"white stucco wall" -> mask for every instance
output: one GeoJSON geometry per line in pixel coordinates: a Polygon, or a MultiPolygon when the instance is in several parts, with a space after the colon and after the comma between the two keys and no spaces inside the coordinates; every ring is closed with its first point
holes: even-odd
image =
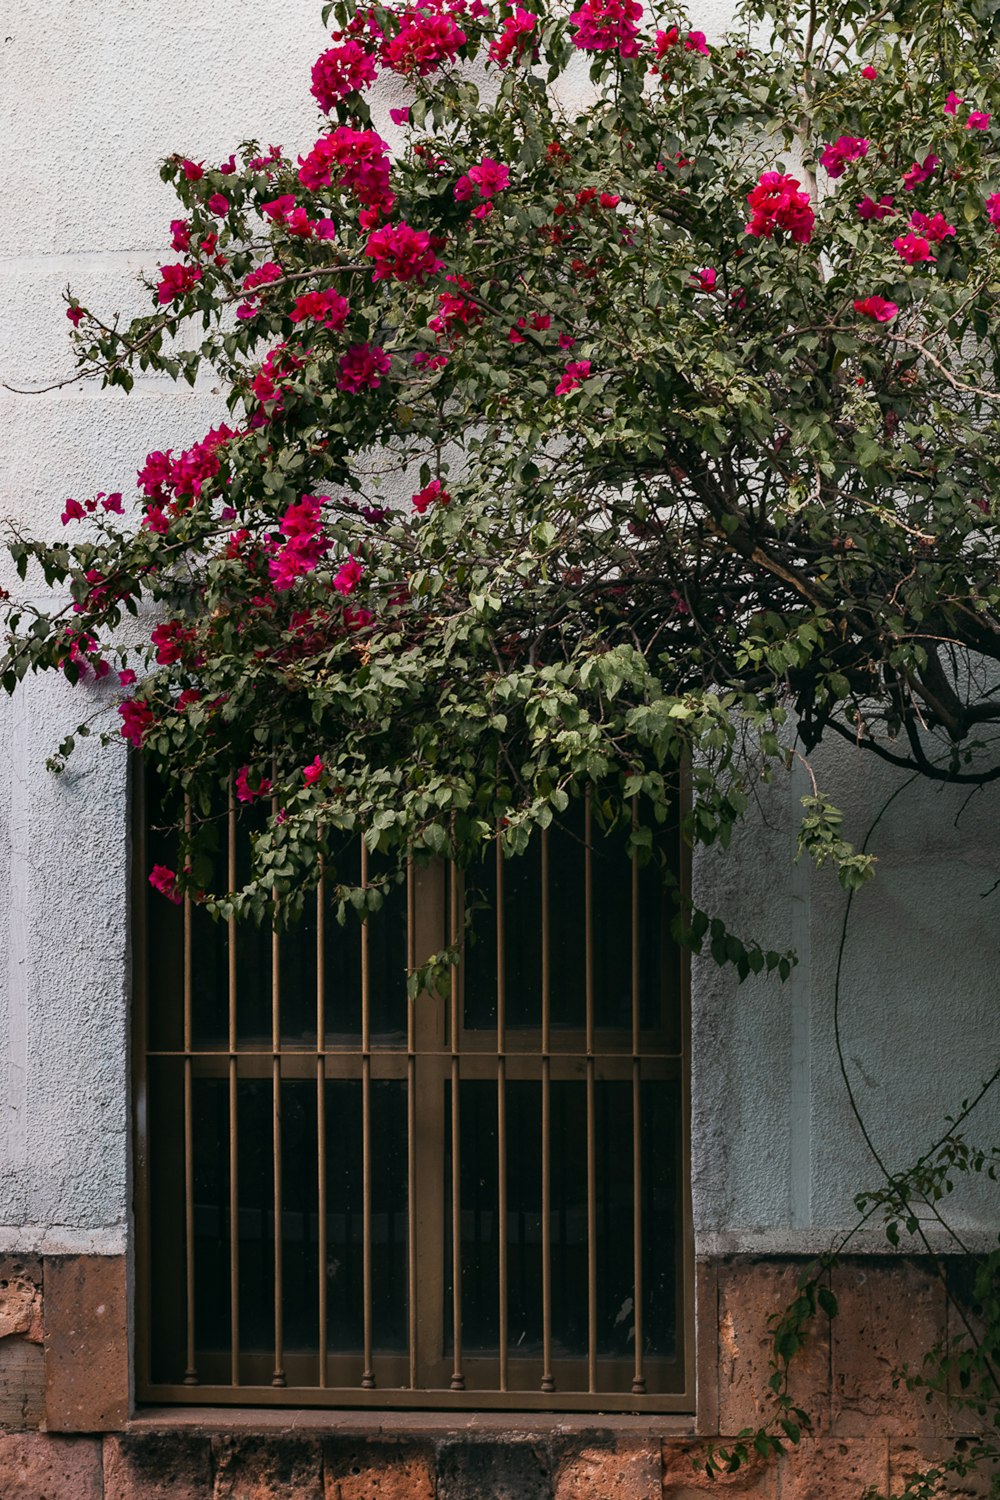
{"type": "MultiPolygon", "coordinates": [[[[69,281],[83,303],[128,313],[145,305],[130,278],[168,255],[166,225],[177,210],[155,169],[171,150],[219,162],[246,136],[303,150],[315,139],[317,115],[308,92],[309,66],[324,44],[317,0],[176,0],[166,8],[141,0],[8,0],[0,33],[0,135],[5,143],[3,231],[0,235],[0,380],[37,387],[72,370],[60,291],[69,281]]],[[[43,763],[93,690],[46,680],[0,702],[0,1238],[0,1248],[115,1251],[126,1247],[128,1219],[128,911],[124,754],[85,747],[62,779],[47,774],[43,763]]],[[[741,988],[707,962],[695,965],[693,1150],[696,1228],[702,1249],[822,1249],[849,1216],[852,1192],[875,1178],[846,1105],[831,1043],[832,984],[843,897],[832,879],[790,869],[790,804],[803,787],[777,787],[740,839],[738,858],[699,862],[698,901],[779,946],[795,942],[803,961],[785,987],[754,980],[741,988]]],[[[844,1046],[875,1138],[897,1167],[929,1144],[941,1115],[973,1091],[997,1053],[997,898],[981,896],[1000,874],[996,790],[978,796],[953,828],[962,794],[923,787],[905,792],[881,826],[879,880],[857,905],[844,969],[844,1046]]],[[[53,535],[65,496],[131,487],[147,450],[188,444],[222,414],[219,393],[146,380],[128,398],[79,385],[36,397],[0,392],[0,511],[53,535]]],[[[843,797],[860,832],[895,782],[882,768],[845,752],[826,755],[828,789],[843,797]]],[[[985,1192],[965,1205],[966,1219],[980,1229],[999,1215],[985,1192]]],[[[717,32],[728,8],[718,0],[699,9],[697,24],[717,32]]],[[[1000,1108],[980,1120],[984,1138],[999,1138],[1000,1108]]]]}

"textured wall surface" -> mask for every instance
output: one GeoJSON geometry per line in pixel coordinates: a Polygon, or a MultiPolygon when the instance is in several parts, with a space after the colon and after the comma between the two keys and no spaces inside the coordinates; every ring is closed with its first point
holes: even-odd
{"type": "MultiPolygon", "coordinates": [[[[157,161],[172,150],[218,162],[248,135],[303,150],[316,136],[316,113],[308,93],[308,69],[323,44],[318,0],[177,0],[165,7],[138,0],[8,0],[0,33],[0,133],[5,143],[5,214],[0,246],[0,380],[37,387],[72,372],[60,289],[70,282],[82,302],[127,314],[144,305],[132,277],[165,258],[171,197],[156,175],[157,161]]],[[[128,1217],[127,854],[124,755],[84,749],[61,780],[46,773],[43,762],[67,728],[102,704],[92,691],[45,680],[0,706],[0,1003],[0,1248],[116,1253],[126,1246],[128,1217]]],[[[791,802],[806,784],[771,792],[740,839],[738,859],[699,862],[698,901],[780,947],[795,942],[803,961],[788,985],[734,984],[708,962],[695,965],[695,1223],[703,1250],[822,1248],[849,1215],[852,1191],[874,1176],[848,1109],[832,1046],[833,975],[844,899],[832,880],[789,869],[791,802]]],[[[942,1112],[973,1092],[996,1049],[997,897],[982,896],[1000,873],[996,791],[974,798],[953,826],[964,797],[916,787],[900,795],[879,829],[880,880],[854,911],[844,971],[843,1020],[848,1068],[877,1143],[897,1167],[929,1142],[942,1112]]],[[[52,535],[65,497],[130,486],[146,451],[193,441],[221,414],[221,396],[208,386],[190,392],[149,379],[128,398],[81,385],[31,397],[0,390],[0,510],[52,535]]],[[[844,798],[860,834],[898,781],[846,751],[826,757],[826,786],[844,798]]],[[[712,34],[725,18],[725,4],[701,6],[697,22],[712,34]]],[[[967,1222],[983,1225],[991,1208],[984,1197],[965,1204],[967,1222]]],[[[377,121],[391,134],[385,97],[377,121]]]]}

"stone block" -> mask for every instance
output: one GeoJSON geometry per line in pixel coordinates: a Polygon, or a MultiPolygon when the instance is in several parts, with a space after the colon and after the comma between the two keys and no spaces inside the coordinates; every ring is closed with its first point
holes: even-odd
{"type": "Polygon", "coordinates": [[[552,1500],[551,1462],[546,1448],[534,1442],[511,1442],[479,1441],[467,1437],[462,1440],[443,1442],[438,1449],[437,1475],[438,1479],[437,1500],[519,1500],[552,1500]]]}
{"type": "Polygon", "coordinates": [[[3,1500],[102,1500],[101,1447],[98,1438],[68,1437],[38,1433],[0,1434],[0,1495],[3,1500]]]}
{"type": "Polygon", "coordinates": [[[695,1461],[701,1463],[707,1451],[706,1444],[701,1442],[671,1442],[663,1444],[663,1500],[702,1500],[713,1493],[722,1500],[777,1500],[777,1469],[775,1463],[756,1460],[732,1474],[722,1474],[714,1479],[705,1474],[703,1465],[695,1469],[695,1461]]]}
{"type": "MultiPolygon", "coordinates": [[[[768,1400],[769,1361],[771,1350],[769,1318],[784,1311],[796,1296],[799,1278],[809,1263],[803,1260],[760,1260],[740,1258],[718,1264],[718,1315],[719,1371],[718,1432],[731,1435],[769,1421],[772,1408],[768,1400]]],[[[815,1433],[829,1432],[830,1410],[830,1319],[820,1310],[809,1327],[805,1346],[795,1357],[790,1368],[790,1393],[794,1402],[809,1414],[815,1433]]]]}
{"type": "MultiPolygon", "coordinates": [[[[953,1457],[969,1457],[974,1449],[975,1443],[969,1439],[946,1440],[938,1438],[916,1440],[889,1444],[889,1485],[887,1493],[896,1498],[905,1494],[908,1477],[940,1466],[953,1457]]],[[[980,1465],[964,1476],[954,1475],[947,1479],[947,1492],[950,1500],[988,1500],[998,1492],[993,1487],[1000,1479],[1000,1465],[980,1465]]]]}
{"type": "Polygon", "coordinates": [[[718,1261],[714,1259],[698,1260],[695,1269],[696,1391],[697,1431],[707,1435],[719,1432],[719,1292],[718,1261]]]}
{"type": "Polygon", "coordinates": [[[343,1440],[324,1444],[325,1500],[435,1500],[435,1463],[433,1447],[429,1444],[385,1442],[349,1443],[343,1440]]]}
{"type": "Polygon", "coordinates": [[[124,1256],[79,1255],[46,1257],[44,1266],[46,1427],[57,1432],[95,1432],[120,1430],[128,1420],[130,1399],[128,1354],[129,1344],[126,1263],[124,1256]]]}
{"type": "Polygon", "coordinates": [[[556,1470],[553,1491],[554,1500],[662,1500],[662,1459],[659,1442],[653,1438],[604,1444],[590,1443],[585,1446],[572,1445],[559,1462],[556,1470]]]}
{"type": "Polygon", "coordinates": [[[39,1428],[44,1416],[45,1396],[44,1356],[40,1346],[21,1336],[12,1336],[0,1340],[0,1428],[20,1430],[39,1428]]]}
{"type": "Polygon", "coordinates": [[[790,1449],[777,1463],[778,1500],[860,1500],[870,1487],[884,1495],[888,1481],[888,1444],[885,1438],[874,1437],[870,1439],[804,1439],[800,1445],[790,1449]]]}
{"type": "Polygon", "coordinates": [[[40,1258],[33,1256],[3,1255],[0,1259],[0,1340],[13,1335],[22,1335],[34,1343],[41,1344],[43,1335],[42,1322],[42,1268],[40,1258]]]}
{"type": "Polygon", "coordinates": [[[318,1442],[302,1438],[261,1436],[255,1437],[213,1439],[213,1446],[216,1470],[213,1500],[324,1500],[321,1447],[318,1442]]]}
{"type": "Polygon", "coordinates": [[[851,1437],[931,1435],[948,1431],[949,1419],[944,1400],[936,1398],[929,1404],[924,1391],[909,1392],[898,1376],[903,1364],[919,1372],[925,1352],[946,1334],[946,1296],[944,1286],[928,1265],[916,1259],[873,1258],[851,1260],[834,1269],[832,1284],[840,1308],[832,1323],[831,1367],[832,1371],[831,1431],[835,1436],[851,1437]]]}
{"type": "Polygon", "coordinates": [[[213,1485],[210,1440],[181,1432],[135,1436],[123,1435],[105,1437],[103,1448],[104,1500],[212,1500],[213,1485]]]}

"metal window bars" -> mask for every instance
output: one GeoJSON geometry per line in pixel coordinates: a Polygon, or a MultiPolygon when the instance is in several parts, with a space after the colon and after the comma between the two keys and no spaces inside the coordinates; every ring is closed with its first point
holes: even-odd
{"type": "MultiPolygon", "coordinates": [[[[189,899],[178,911],[146,893],[143,875],[159,848],[153,786],[136,796],[136,976],[137,1392],[141,1401],[219,1404],[664,1411],[693,1407],[693,1272],[689,1207],[686,965],[668,937],[660,880],[600,832],[589,799],[565,827],[552,826],[516,861],[495,850],[479,871],[415,865],[379,914],[339,927],[322,880],[304,925],[280,934],[209,922],[189,899]],[[406,973],[449,941],[463,946],[447,995],[406,996],[406,973]]],[[[235,888],[247,838],[232,793],[219,815],[221,871],[235,888]]],[[[359,841],[341,853],[364,885],[372,878],[372,860],[359,841]]]]}

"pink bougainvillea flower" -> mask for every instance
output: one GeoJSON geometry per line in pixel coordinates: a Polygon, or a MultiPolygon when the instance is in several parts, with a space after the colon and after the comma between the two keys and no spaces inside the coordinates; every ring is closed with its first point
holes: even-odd
{"type": "Polygon", "coordinates": [[[554,394],[558,396],[568,394],[579,387],[591,374],[591,363],[588,359],[576,362],[570,361],[564,366],[564,374],[556,385],[554,394]]]}
{"type": "Polygon", "coordinates": [[[843,175],[848,163],[866,157],[870,143],[865,139],[846,136],[841,136],[837,141],[825,147],[819,160],[831,178],[837,178],[843,175]]]}
{"type": "Polygon", "coordinates": [[[412,281],[421,287],[429,277],[444,268],[444,262],[437,258],[431,246],[430,237],[426,231],[414,229],[403,221],[375,231],[369,235],[363,253],[374,261],[373,281],[390,279],[402,282],[412,281]]]}
{"type": "Polygon", "coordinates": [[[717,279],[717,273],[714,267],[706,267],[690,273],[691,279],[697,283],[701,290],[708,292],[715,290],[717,279]]]}
{"type": "Polygon", "coordinates": [[[261,777],[257,785],[252,788],[249,783],[250,766],[245,764],[238,771],[235,778],[235,784],[237,799],[242,802],[252,802],[267,795],[272,789],[272,782],[266,777],[261,777]]]}
{"type": "Polygon", "coordinates": [[[576,340],[566,333],[560,333],[558,337],[558,342],[560,349],[567,350],[575,346],[576,340]]]}
{"type": "Polygon", "coordinates": [[[314,570],[331,545],[329,540],[323,535],[321,513],[323,497],[303,495],[300,500],[287,507],[278,525],[287,542],[268,560],[269,575],[277,591],[289,590],[299,577],[314,570]]]}
{"type": "Polygon", "coordinates": [[[192,182],[200,180],[204,175],[204,169],[203,164],[194,162],[188,159],[182,159],[182,166],[185,179],[192,182]]]}
{"type": "Polygon", "coordinates": [[[144,735],[154,722],[153,709],[144,701],[132,698],[124,700],[118,707],[118,712],[121,719],[120,734],[135,748],[141,747],[144,735]]]}
{"type": "Polygon", "coordinates": [[[325,769],[322,761],[319,755],[316,755],[313,762],[303,768],[303,775],[306,786],[314,786],[321,778],[325,769]]]}
{"type": "Polygon", "coordinates": [[[222,175],[233,175],[237,170],[235,157],[235,153],[232,153],[225,162],[221,163],[218,170],[222,175]]]}
{"type": "Polygon", "coordinates": [[[421,515],[425,513],[433,503],[437,503],[443,506],[449,504],[450,496],[447,491],[443,488],[440,480],[434,479],[426,486],[412,496],[412,503],[415,510],[421,515]]]}
{"type": "Polygon", "coordinates": [[[643,13],[642,6],[635,0],[584,0],[579,8],[570,15],[570,23],[575,29],[572,39],[574,46],[583,51],[596,52],[617,50],[622,57],[636,57],[640,51],[638,25],[643,13]]]}
{"type": "Polygon", "coordinates": [[[752,212],[752,220],[746,227],[746,233],[759,238],[771,238],[776,228],[787,231],[794,242],[804,244],[810,241],[815,220],[814,212],[810,206],[809,195],[801,190],[799,180],[773,171],[762,172],[758,185],[746,197],[752,212]]]}
{"type": "Polygon", "coordinates": [[[291,322],[313,321],[333,330],[343,327],[351,309],[348,300],[333,289],[322,291],[312,291],[298,296],[289,315],[291,322]]]}
{"type": "Polygon", "coordinates": [[[428,14],[421,9],[414,8],[403,11],[399,29],[394,37],[382,46],[382,60],[391,70],[403,75],[414,73],[420,77],[428,76],[445,62],[454,63],[459,50],[467,43],[467,36],[448,14],[428,14]]]}
{"type": "Polygon", "coordinates": [[[897,237],[893,242],[894,247],[902,259],[911,265],[932,261],[937,258],[931,253],[928,238],[912,232],[904,236],[897,237]]]}
{"type": "Polygon", "coordinates": [[[107,513],[123,514],[123,497],[121,492],[115,492],[105,496],[101,502],[102,509],[107,513]]]}
{"type": "Polygon", "coordinates": [[[181,219],[175,219],[170,222],[171,238],[171,248],[179,253],[186,253],[190,250],[191,228],[189,221],[181,219]]]}
{"type": "Polygon", "coordinates": [[[995,229],[1000,233],[1000,193],[993,193],[984,200],[984,205],[988,218],[995,229]]]}
{"type": "Polygon", "coordinates": [[[345,597],[351,594],[356,588],[364,572],[363,565],[352,554],[341,566],[333,580],[333,587],[345,597]]]}
{"type": "Polygon", "coordinates": [[[299,158],[299,180],[310,192],[329,185],[344,187],[365,207],[387,215],[391,210],[396,200],[390,188],[390,163],[387,143],[373,130],[354,130],[348,126],[340,126],[319,139],[307,156],[299,158]]]}
{"type": "Polygon", "coordinates": [[[857,205],[858,216],[864,220],[876,220],[880,221],[888,216],[894,216],[893,195],[883,195],[877,202],[867,195],[857,205]]]}
{"type": "Polygon", "coordinates": [[[125,668],[118,672],[118,679],[121,686],[125,687],[133,685],[136,681],[136,672],[132,669],[125,668]]]}
{"type": "Polygon", "coordinates": [[[408,125],[410,121],[410,106],[396,108],[391,108],[389,112],[390,118],[393,123],[398,126],[403,127],[408,125]]]}
{"type": "Polygon", "coordinates": [[[85,315],[85,310],[75,304],[67,308],[66,315],[76,329],[85,315]]]}
{"type": "Polygon", "coordinates": [[[861,68],[861,76],[867,80],[872,81],[876,79],[878,75],[877,70],[873,65],[869,64],[861,68]]]}
{"type": "Polygon", "coordinates": [[[146,507],[142,523],[143,528],[157,534],[166,534],[169,530],[169,521],[162,507],[151,505],[146,507]]]}
{"type": "Polygon", "coordinates": [[[952,90],[948,94],[944,109],[945,114],[955,116],[957,108],[963,105],[965,101],[962,97],[958,96],[956,92],[952,90]]]}
{"type": "Polygon", "coordinates": [[[955,226],[949,224],[941,212],[937,212],[932,216],[928,216],[919,211],[915,211],[910,217],[910,226],[932,242],[940,242],[949,237],[954,237],[956,233],[955,226]]]}
{"type": "Polygon", "coordinates": [[[177,887],[177,874],[167,866],[156,864],[152,869],[148,878],[150,885],[174,904],[180,904],[182,899],[177,887]]]}
{"type": "Polygon", "coordinates": [[[705,34],[700,31],[690,31],[687,36],[684,43],[685,50],[694,51],[706,56],[708,56],[710,50],[707,44],[705,34]]]}
{"type": "Polygon", "coordinates": [[[978,130],[983,131],[988,130],[990,125],[991,115],[985,112],[973,111],[967,117],[965,124],[967,130],[978,130]]]}
{"type": "Polygon", "coordinates": [[[653,44],[655,55],[658,60],[662,59],[671,48],[679,43],[679,30],[677,26],[671,26],[666,31],[658,30],[655,35],[653,44]]]}
{"type": "Polygon", "coordinates": [[[311,92],[324,112],[328,113],[339,100],[370,86],[378,76],[374,58],[355,40],[350,40],[325,52],[313,64],[311,92]]]}
{"type": "Polygon", "coordinates": [[[260,204],[260,212],[273,223],[284,223],[295,209],[296,203],[294,195],[286,192],[274,200],[267,201],[260,204]]]}
{"type": "Polygon", "coordinates": [[[208,198],[207,202],[207,206],[210,212],[219,217],[223,217],[230,211],[230,201],[223,193],[215,193],[208,198]]]}
{"type": "Polygon", "coordinates": [[[510,178],[509,167],[486,156],[478,165],[471,168],[468,175],[482,198],[489,199],[509,186],[510,178]]]}
{"type": "Polygon", "coordinates": [[[64,526],[72,520],[76,520],[83,519],[86,514],[85,508],[80,502],[72,498],[66,500],[61,517],[61,521],[64,526]]]}
{"type": "Polygon", "coordinates": [[[157,288],[158,301],[162,306],[176,301],[187,294],[202,277],[202,273],[199,268],[178,263],[161,267],[161,279],[157,288]]]}
{"type": "Polygon", "coordinates": [[[504,19],[501,35],[490,44],[489,55],[500,67],[506,67],[511,60],[516,64],[527,49],[531,48],[537,15],[517,6],[513,14],[504,19]]]}
{"type": "Polygon", "coordinates": [[[350,346],[340,360],[337,384],[339,389],[354,394],[365,388],[378,388],[381,384],[381,377],[388,373],[391,366],[391,358],[381,346],[365,344],[350,346]]]}
{"type": "Polygon", "coordinates": [[[908,191],[913,191],[916,187],[929,179],[940,162],[940,158],[932,154],[928,154],[921,163],[914,161],[903,175],[903,186],[908,191]]]}
{"type": "Polygon", "coordinates": [[[887,322],[892,320],[897,316],[899,309],[896,304],[877,295],[872,295],[862,299],[855,299],[854,304],[855,310],[864,316],[879,322],[887,322]]]}
{"type": "Polygon", "coordinates": [[[162,665],[172,665],[183,658],[187,646],[194,638],[196,632],[183,626],[180,621],[175,620],[160,624],[152,630],[151,641],[156,648],[156,661],[162,665]]]}

